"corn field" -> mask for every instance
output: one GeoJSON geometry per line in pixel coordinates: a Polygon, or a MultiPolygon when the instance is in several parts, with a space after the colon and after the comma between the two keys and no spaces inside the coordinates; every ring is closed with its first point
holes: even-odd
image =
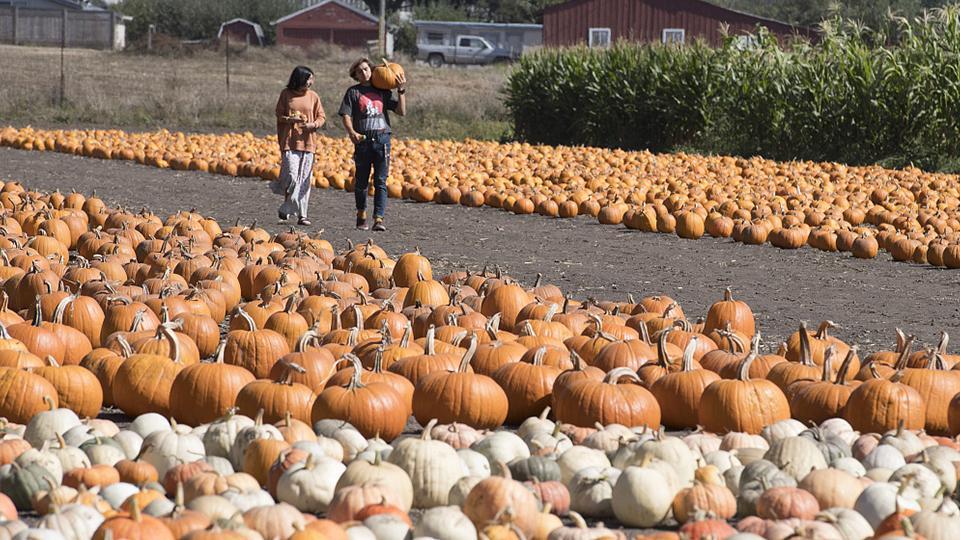
{"type": "Polygon", "coordinates": [[[713,153],[763,156],[780,160],[801,159],[898,166],[910,163],[929,169],[950,168],[960,155],[960,5],[928,12],[916,20],[894,19],[894,35],[873,32],[853,22],[839,19],[823,23],[820,42],[783,44],[759,28],[755,47],[743,50],[732,37],[719,49],[696,43],[683,46],[643,45],[620,42],[606,51],[582,47],[543,51],[524,58],[507,81],[507,105],[513,118],[516,137],[532,142],[597,146],[666,151],[687,148],[713,153]]]}

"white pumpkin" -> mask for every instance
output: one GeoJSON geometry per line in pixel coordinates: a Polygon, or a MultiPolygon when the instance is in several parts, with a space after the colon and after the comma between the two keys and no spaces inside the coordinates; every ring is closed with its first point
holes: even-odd
{"type": "Polygon", "coordinates": [[[334,494],[339,479],[346,469],[343,464],[328,458],[317,460],[312,455],[304,462],[295,464],[284,472],[278,481],[276,492],[278,501],[290,504],[302,512],[317,514],[326,512],[334,494]]]}
{"type": "Polygon", "coordinates": [[[900,450],[892,445],[884,444],[876,446],[862,461],[863,466],[868,470],[875,468],[883,468],[895,470],[903,466],[906,462],[904,456],[900,450]]]}
{"type": "Polygon", "coordinates": [[[56,530],[40,528],[30,528],[20,532],[13,536],[13,540],[65,540],[63,534],[56,530]]]}
{"type": "MultiPolygon", "coordinates": [[[[327,457],[336,461],[344,462],[344,448],[337,440],[322,436],[318,436],[316,441],[298,441],[293,444],[293,447],[303,450],[317,457],[327,457]]],[[[385,455],[381,454],[382,459],[386,459],[385,455]]],[[[373,461],[372,458],[367,461],[373,461]]]]}
{"type": "Polygon", "coordinates": [[[38,449],[45,441],[55,440],[57,434],[62,435],[72,428],[81,424],[80,420],[72,410],[64,408],[52,408],[52,401],[47,401],[51,406],[49,410],[38,413],[32,417],[23,432],[23,439],[38,449]]]}
{"type": "Polygon", "coordinates": [[[697,469],[697,460],[688,446],[680,438],[664,436],[662,431],[657,433],[655,438],[641,444],[635,459],[628,465],[638,465],[648,458],[655,458],[669,463],[677,473],[677,477],[683,485],[693,482],[693,476],[697,469]]]}
{"type": "Polygon", "coordinates": [[[362,523],[351,523],[346,526],[346,534],[348,540],[378,540],[376,534],[362,523]]]}
{"type": "Polygon", "coordinates": [[[463,448],[456,451],[464,466],[470,475],[482,477],[487,477],[491,475],[491,466],[489,460],[482,454],[468,448],[463,448]]]}
{"type": "Polygon", "coordinates": [[[450,489],[459,478],[466,476],[467,472],[455,450],[447,444],[430,439],[430,431],[429,426],[419,438],[406,438],[397,444],[388,461],[398,466],[406,472],[410,479],[413,489],[413,506],[417,508],[432,508],[438,506],[446,506],[450,489]]]}
{"type": "Polygon", "coordinates": [[[50,442],[46,441],[39,449],[35,448],[30,448],[18,456],[15,461],[21,466],[25,466],[32,463],[39,465],[45,469],[56,479],[57,484],[62,482],[64,470],[62,464],[57,456],[49,451],[50,442]]]}
{"type": "Polygon", "coordinates": [[[206,455],[202,440],[191,433],[191,429],[187,426],[179,426],[171,419],[171,429],[167,430],[156,431],[145,438],[140,456],[141,459],[151,464],[157,469],[159,475],[162,479],[169,468],[179,464],[190,463],[201,460],[206,455]]]}
{"type": "Polygon", "coordinates": [[[890,445],[896,448],[905,456],[912,456],[921,452],[926,446],[923,440],[915,433],[909,430],[903,428],[902,424],[896,429],[886,432],[879,441],[879,445],[890,445]]]}
{"type": "Polygon", "coordinates": [[[218,520],[229,520],[240,511],[235,505],[225,498],[219,495],[205,495],[193,499],[186,505],[188,509],[202,513],[215,522],[218,520]]]}
{"type": "Polygon", "coordinates": [[[269,424],[263,424],[261,416],[258,416],[253,425],[240,429],[231,448],[228,456],[235,470],[241,470],[243,465],[246,450],[254,440],[262,439],[283,440],[283,436],[277,428],[269,424]]]}
{"type": "Polygon", "coordinates": [[[228,413],[227,415],[217,420],[210,424],[202,438],[207,455],[228,458],[238,435],[241,430],[254,425],[254,420],[239,414],[228,413]]]}
{"type": "Polygon", "coordinates": [[[104,464],[112,466],[121,461],[127,458],[123,450],[111,439],[107,438],[101,439],[96,437],[92,442],[88,442],[82,449],[89,459],[92,465],[104,464]]]}
{"type": "Polygon", "coordinates": [[[121,430],[111,438],[118,443],[126,455],[126,459],[135,460],[142,449],[144,439],[137,433],[131,430],[121,430]]]}
{"type": "Polygon", "coordinates": [[[347,486],[361,485],[367,482],[377,482],[389,486],[398,499],[403,503],[399,505],[404,511],[410,511],[413,501],[413,488],[410,478],[404,470],[394,464],[381,460],[379,454],[375,454],[373,463],[358,459],[349,464],[336,482],[336,492],[347,486]]]}
{"type": "Polygon", "coordinates": [[[843,457],[836,459],[830,463],[830,467],[845,471],[857,478],[862,477],[866,475],[866,470],[862,463],[854,458],[850,457],[843,457]]]}
{"type": "Polygon", "coordinates": [[[108,436],[84,424],[77,424],[77,425],[69,429],[61,435],[68,445],[75,446],[79,446],[93,438],[100,437],[108,437],[108,436]]]}
{"type": "Polygon", "coordinates": [[[587,468],[596,468],[605,469],[611,467],[611,462],[605,453],[601,451],[580,446],[575,446],[561,454],[557,460],[561,473],[561,482],[568,486],[572,478],[580,471],[587,468]]]}
{"type": "Polygon", "coordinates": [[[120,430],[119,426],[111,420],[98,418],[86,418],[81,421],[85,425],[108,437],[112,437],[117,434],[120,430]]]}
{"type": "Polygon", "coordinates": [[[919,503],[911,498],[898,496],[898,486],[892,483],[876,482],[866,487],[857,500],[854,506],[854,510],[861,514],[874,529],[888,516],[896,511],[898,504],[901,509],[917,511],[921,510],[919,503]]]}
{"type": "Polygon", "coordinates": [[[726,487],[732,492],[735,497],[739,496],[740,488],[740,483],[742,474],[745,469],[741,464],[730,468],[723,472],[723,477],[726,487]]]}
{"type": "Polygon", "coordinates": [[[60,437],[57,443],[51,446],[49,452],[57,457],[60,462],[63,471],[68,471],[75,468],[87,468],[91,466],[89,457],[80,449],[69,445],[60,437]]]}
{"type": "Polygon", "coordinates": [[[621,473],[619,469],[611,467],[595,467],[591,466],[580,470],[572,477],[567,485],[570,495],[570,509],[587,517],[602,519],[614,516],[612,505],[613,489],[621,473]]]}
{"type": "Polygon", "coordinates": [[[562,453],[573,446],[573,443],[567,435],[558,432],[552,433],[536,433],[529,438],[524,440],[530,452],[542,455],[546,452],[550,455],[558,455],[562,453]]]}
{"type": "Polygon", "coordinates": [[[145,413],[135,418],[127,428],[128,429],[138,434],[141,438],[145,439],[150,435],[158,431],[168,431],[172,429],[169,420],[163,416],[157,413],[145,413]]]}
{"type": "Polygon", "coordinates": [[[782,420],[769,425],[763,428],[760,435],[772,446],[774,442],[784,438],[797,436],[808,428],[803,423],[791,418],[791,419],[782,420]]]}
{"type": "Polygon", "coordinates": [[[676,493],[671,487],[667,478],[658,470],[647,467],[636,467],[632,466],[626,468],[621,474],[613,488],[612,501],[612,507],[615,515],[620,522],[631,527],[647,528],[656,526],[666,518],[671,508],[671,504],[676,493]]]}
{"type": "Polygon", "coordinates": [[[932,454],[928,453],[929,448],[923,452],[920,463],[935,473],[939,478],[945,489],[945,493],[954,493],[957,486],[957,470],[953,462],[944,457],[947,454],[932,454]]]}
{"type": "Polygon", "coordinates": [[[363,525],[369,529],[374,535],[377,540],[407,540],[412,538],[411,529],[400,517],[388,514],[372,515],[363,521],[363,525]]]}
{"type": "Polygon", "coordinates": [[[821,521],[831,524],[840,534],[846,540],[864,540],[870,538],[874,535],[874,530],[864,517],[859,513],[851,509],[843,508],[829,508],[818,513],[815,519],[821,521]]]}
{"type": "Polygon", "coordinates": [[[717,450],[715,451],[709,452],[703,456],[703,462],[706,464],[715,466],[721,474],[733,467],[742,466],[742,464],[738,458],[730,452],[722,450],[717,450]]]}
{"type": "Polygon", "coordinates": [[[140,491],[138,487],[132,484],[124,482],[119,482],[102,487],[99,494],[113,509],[119,509],[124,502],[132,495],[136,494],[140,491]]]}
{"type": "Polygon", "coordinates": [[[170,515],[176,508],[176,503],[165,497],[158,497],[158,498],[150,502],[147,506],[142,509],[143,513],[154,517],[162,517],[170,515]]]}
{"type": "Polygon", "coordinates": [[[477,530],[468,517],[457,506],[438,506],[425,511],[419,521],[415,525],[413,534],[415,538],[427,537],[439,540],[477,540],[477,530]]]}
{"type": "Polygon", "coordinates": [[[486,477],[474,476],[463,476],[452,486],[448,496],[448,500],[449,504],[460,507],[462,507],[469,493],[473,488],[477,484],[486,477]]]}
{"type": "Polygon", "coordinates": [[[245,490],[229,489],[220,495],[236,507],[240,512],[245,512],[251,509],[266,506],[272,506],[275,502],[272,496],[266,491],[262,489],[251,489],[245,490]]]}
{"type": "Polygon", "coordinates": [[[235,471],[228,458],[216,456],[207,456],[203,459],[212,467],[214,471],[223,476],[227,476],[233,474],[235,471]]]}
{"type": "Polygon", "coordinates": [[[526,419],[518,426],[517,435],[526,441],[534,435],[538,433],[552,433],[556,430],[557,426],[554,422],[547,417],[550,411],[550,407],[548,405],[539,416],[531,417],[526,419]]]}
{"type": "Polygon", "coordinates": [[[769,449],[769,443],[760,435],[741,432],[728,432],[721,439],[720,449],[729,451],[747,448],[759,448],[765,450],[769,449]]]}
{"type": "Polygon", "coordinates": [[[764,459],[773,463],[779,468],[799,482],[812,470],[827,468],[826,459],[812,439],[806,437],[788,436],[779,439],[771,443],[770,449],[764,454],[764,459]]]}
{"type": "Polygon", "coordinates": [[[828,419],[821,423],[819,427],[823,430],[837,436],[844,437],[846,434],[855,433],[857,437],[859,434],[855,432],[849,422],[843,418],[838,417],[828,419]]]}
{"type": "Polygon", "coordinates": [[[357,429],[344,429],[334,433],[332,438],[342,445],[344,453],[344,461],[349,462],[356,458],[357,455],[367,449],[369,443],[357,429]]]}
{"type": "Polygon", "coordinates": [[[933,509],[939,507],[943,499],[941,491],[942,483],[938,475],[932,470],[924,465],[917,463],[910,463],[894,471],[888,481],[901,485],[901,496],[917,500],[923,509],[933,509]]]}
{"type": "Polygon", "coordinates": [[[521,459],[530,457],[530,452],[525,442],[518,436],[512,433],[505,431],[498,431],[487,435],[487,436],[471,445],[471,449],[480,453],[487,457],[492,466],[499,462],[508,463],[516,459],[521,459]]]}
{"type": "Polygon", "coordinates": [[[55,530],[61,533],[66,540],[90,540],[97,529],[104,520],[103,516],[91,507],[79,504],[70,504],[62,507],[54,507],[52,511],[38,521],[37,526],[41,528],[55,530]]]}
{"type": "Polygon", "coordinates": [[[693,451],[695,455],[705,456],[710,453],[721,450],[721,445],[722,439],[716,435],[711,433],[697,431],[686,436],[681,440],[693,451]]]}
{"type": "Polygon", "coordinates": [[[0,521],[0,540],[12,540],[13,537],[20,532],[27,529],[28,525],[24,522],[20,520],[13,521],[0,521]]]}
{"type": "Polygon", "coordinates": [[[922,536],[927,540],[954,540],[960,537],[960,514],[955,503],[951,502],[946,501],[937,509],[926,509],[914,514],[909,518],[917,534],[922,536]]]}

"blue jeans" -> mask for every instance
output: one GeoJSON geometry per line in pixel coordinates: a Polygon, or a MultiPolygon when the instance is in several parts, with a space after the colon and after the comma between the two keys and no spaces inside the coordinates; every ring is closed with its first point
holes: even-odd
{"type": "Polygon", "coordinates": [[[355,199],[357,211],[365,211],[366,207],[371,168],[374,173],[374,217],[383,217],[387,200],[387,187],[386,182],[389,170],[390,142],[390,133],[380,135],[368,135],[366,139],[355,145],[354,159],[356,168],[355,185],[355,199]]]}

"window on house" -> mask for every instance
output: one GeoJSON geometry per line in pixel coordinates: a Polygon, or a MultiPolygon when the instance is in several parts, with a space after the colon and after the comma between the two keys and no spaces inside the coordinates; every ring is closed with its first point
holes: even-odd
{"type": "Polygon", "coordinates": [[[759,44],[755,35],[740,35],[735,37],[734,46],[739,50],[745,50],[757,48],[759,44]]]}
{"type": "Polygon", "coordinates": [[[588,31],[588,47],[609,47],[611,42],[611,32],[610,28],[595,28],[591,27],[588,31]]]}
{"type": "Polygon", "coordinates": [[[671,28],[667,28],[662,30],[662,42],[666,44],[675,43],[681,44],[685,42],[685,29],[671,28]]]}
{"type": "Polygon", "coordinates": [[[440,45],[444,45],[444,34],[440,32],[426,32],[426,43],[431,44],[440,45]]]}

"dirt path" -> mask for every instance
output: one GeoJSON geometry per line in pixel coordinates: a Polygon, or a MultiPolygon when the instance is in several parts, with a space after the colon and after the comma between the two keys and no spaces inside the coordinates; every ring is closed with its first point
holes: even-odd
{"type": "MultiPolygon", "coordinates": [[[[436,275],[462,268],[478,270],[485,264],[499,263],[504,271],[529,286],[538,272],[577,298],[622,299],[627,295],[667,294],[680,302],[689,318],[701,316],[727,285],[753,308],[768,345],[781,341],[805,319],[812,325],[827,318],[841,325],[836,335],[869,351],[892,347],[896,326],[916,335],[923,344],[934,344],[941,329],[956,335],[960,329],[960,307],[955,287],[960,273],[923,265],[895,263],[885,254],[872,261],[857,260],[846,254],[830,254],[807,248],[791,251],[706,238],[692,242],[670,235],[643,233],[613,226],[601,226],[593,219],[552,220],[536,216],[518,216],[490,208],[475,209],[391,200],[388,206],[388,233],[361,232],[353,229],[353,195],[333,190],[313,190],[311,204],[313,225],[340,250],[349,238],[358,243],[371,237],[394,257],[417,246],[433,261],[436,275]]],[[[263,181],[151,168],[124,161],[104,161],[61,154],[32,152],[0,148],[0,180],[18,179],[33,189],[89,192],[94,189],[106,202],[139,209],[143,205],[162,215],[193,208],[226,224],[257,221],[273,232],[283,229],[275,213],[280,200],[263,181]]]]}

